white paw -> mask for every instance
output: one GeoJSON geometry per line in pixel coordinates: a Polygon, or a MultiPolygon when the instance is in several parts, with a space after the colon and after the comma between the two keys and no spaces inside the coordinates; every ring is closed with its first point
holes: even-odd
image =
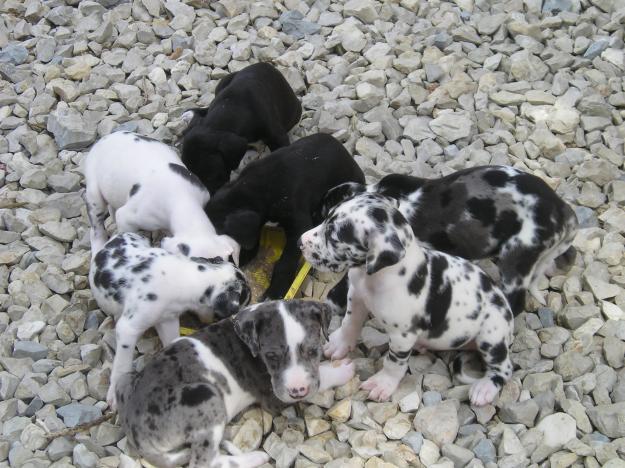
{"type": "Polygon", "coordinates": [[[389,399],[397,388],[400,380],[388,375],[385,371],[380,371],[361,384],[360,388],[369,391],[368,399],[376,401],[385,401],[389,399]]]}
{"type": "Polygon", "coordinates": [[[260,451],[253,451],[240,456],[245,459],[241,461],[243,461],[242,466],[246,466],[251,468],[259,466],[269,462],[270,460],[269,455],[264,452],[260,451]]]}
{"type": "Polygon", "coordinates": [[[475,406],[483,406],[492,403],[499,391],[499,388],[492,382],[490,378],[483,378],[473,384],[469,392],[471,404],[475,406]]]}
{"type": "Polygon", "coordinates": [[[331,380],[333,386],[340,386],[344,385],[348,382],[354,377],[355,373],[355,364],[349,359],[344,359],[340,361],[335,361],[331,362],[328,368],[328,374],[331,380]]]}
{"type": "Polygon", "coordinates": [[[536,286],[531,286],[533,287],[530,287],[529,291],[532,297],[540,304],[544,306],[546,305],[546,302],[542,294],[538,289],[536,286]]]}
{"type": "Polygon", "coordinates": [[[340,328],[339,329],[330,334],[328,343],[324,347],[324,355],[329,358],[333,360],[337,360],[342,359],[353,349],[353,345],[351,345],[344,339],[343,334],[340,328]]]}
{"type": "Polygon", "coordinates": [[[192,119],[194,115],[194,111],[190,110],[185,112],[181,115],[181,120],[188,124],[192,119]]]}
{"type": "Polygon", "coordinates": [[[111,381],[107,394],[107,402],[111,410],[115,411],[117,408],[115,390],[115,383],[111,381]]]}

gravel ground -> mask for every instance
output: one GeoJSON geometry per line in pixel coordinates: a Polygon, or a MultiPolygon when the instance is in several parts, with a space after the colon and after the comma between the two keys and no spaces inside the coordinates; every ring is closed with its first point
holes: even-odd
{"type": "MultiPolygon", "coordinates": [[[[0,5],[0,401],[0,466],[41,467],[139,467],[127,453],[124,435],[113,418],[82,433],[51,439],[46,436],[107,414],[105,399],[110,371],[113,323],[98,310],[88,289],[89,243],[79,163],[94,140],[120,127],[173,143],[185,124],[179,118],[185,109],[210,103],[218,79],[255,61],[274,61],[303,101],[304,114],[293,138],[319,131],[335,134],[355,156],[371,182],[392,171],[434,177],[479,164],[510,164],[542,177],[575,208],[582,226],[574,244],[579,252],[576,265],[566,274],[542,282],[547,308],[528,302],[528,312],[517,316],[513,360],[520,367],[493,407],[473,408],[467,404],[467,388],[451,382],[447,353],[412,356],[411,371],[390,403],[366,402],[356,379],[344,387],[317,395],[314,401],[273,416],[252,408],[231,424],[225,436],[245,451],[263,447],[277,467],[504,466],[625,467],[625,278],[623,252],[625,178],[623,174],[625,126],[624,0],[482,0],[306,1],[112,0],[1,0],[0,5]]],[[[364,329],[362,346],[354,354],[361,381],[375,372],[387,340],[372,321],[364,329]]],[[[305,295],[322,296],[328,278],[318,277],[304,286],[305,295]]],[[[153,334],[139,341],[140,354],[150,354],[160,346],[153,334]]]]}

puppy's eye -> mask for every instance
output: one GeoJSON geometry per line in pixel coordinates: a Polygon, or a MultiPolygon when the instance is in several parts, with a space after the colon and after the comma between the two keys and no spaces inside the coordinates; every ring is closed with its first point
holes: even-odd
{"type": "Polygon", "coordinates": [[[276,362],[279,358],[278,354],[274,352],[269,352],[265,354],[265,356],[267,360],[272,362],[276,362]]]}

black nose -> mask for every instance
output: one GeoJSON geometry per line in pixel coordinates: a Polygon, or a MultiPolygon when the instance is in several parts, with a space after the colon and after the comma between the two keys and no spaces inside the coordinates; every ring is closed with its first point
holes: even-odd
{"type": "Polygon", "coordinates": [[[303,250],[303,243],[301,238],[299,238],[297,242],[297,245],[300,250],[303,250]]]}

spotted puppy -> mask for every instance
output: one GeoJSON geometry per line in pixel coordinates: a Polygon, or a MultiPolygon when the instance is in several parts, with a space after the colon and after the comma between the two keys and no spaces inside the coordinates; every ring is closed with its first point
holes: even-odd
{"type": "Polygon", "coordinates": [[[247,144],[262,139],[272,151],[289,144],[288,132],[300,119],[302,110],[301,103],[282,74],[270,63],[257,63],[230,74],[220,80],[215,92],[215,97],[208,108],[198,108],[185,112],[182,118],[190,123],[182,136],[182,159],[189,169],[199,177],[212,194],[230,179],[230,173],[238,167],[247,149],[247,144]]]}
{"type": "Polygon", "coordinates": [[[464,259],[424,248],[417,243],[410,225],[398,209],[396,200],[378,194],[362,193],[335,207],[323,223],[301,235],[300,246],[305,257],[315,268],[337,272],[348,269],[349,288],[347,311],[340,328],[331,334],[325,349],[326,357],[343,358],[355,345],[369,312],[382,324],[390,339],[390,349],[385,358],[382,370],[363,383],[362,388],[370,391],[369,398],[381,401],[389,398],[406,372],[408,359],[413,349],[451,350],[475,346],[486,364],[486,376],[471,386],[470,399],[475,406],[491,403],[502,386],[511,376],[512,366],[508,353],[513,331],[513,317],[505,297],[485,273],[464,259]]]}
{"type": "Polygon", "coordinates": [[[152,358],[141,372],[123,374],[117,388],[120,418],[131,446],[150,463],[164,467],[172,467],[189,463],[189,467],[254,467],[269,461],[269,456],[259,451],[236,456],[222,456],[218,451],[226,424],[246,407],[256,403],[273,412],[325,389],[345,384],[354,376],[354,364],[348,361],[320,364],[320,334],[327,325],[329,314],[327,306],[315,301],[294,300],[266,302],[243,309],[237,315],[209,326],[191,336],[179,339],[152,358]]]}
{"type": "Polygon", "coordinates": [[[181,162],[177,154],[171,147],[152,139],[128,132],[117,132],[106,136],[96,143],[85,159],[84,168],[86,183],[85,199],[91,227],[91,248],[93,257],[108,240],[104,222],[109,212],[115,220],[119,232],[155,231],[162,230],[170,232],[172,236],[163,239],[161,246],[171,252],[179,252],[186,255],[210,258],[220,256],[238,258],[238,245],[226,236],[218,236],[213,226],[202,210],[210,195],[203,185],[181,162]]]}
{"type": "Polygon", "coordinates": [[[89,277],[92,293],[102,311],[116,318],[116,350],[108,396],[110,406],[115,406],[114,389],[120,374],[131,371],[133,352],[136,342],[147,329],[154,325],[163,345],[167,345],[179,336],[179,316],[187,310],[194,311],[202,321],[209,321],[215,316],[221,318],[230,316],[238,311],[240,306],[249,303],[250,289],[243,274],[233,265],[219,258],[210,260],[197,257],[188,258],[167,252],[163,249],[151,247],[147,239],[133,233],[123,233],[113,237],[93,258],[89,277]]]}
{"type": "MultiPolygon", "coordinates": [[[[516,316],[524,309],[526,289],[540,304],[546,304],[536,284],[544,273],[554,273],[554,268],[567,269],[574,262],[576,253],[571,245],[577,232],[577,221],[574,211],[540,178],[508,166],[482,166],[459,171],[438,179],[425,179],[399,174],[388,175],[372,186],[344,184],[329,192],[324,200],[325,212],[341,201],[364,191],[386,195],[399,200],[399,210],[409,222],[416,237],[421,244],[434,249],[471,260],[490,258],[496,259],[501,273],[501,286],[516,316]]],[[[338,309],[345,308],[346,279],[328,294],[329,301],[338,309]]]]}

